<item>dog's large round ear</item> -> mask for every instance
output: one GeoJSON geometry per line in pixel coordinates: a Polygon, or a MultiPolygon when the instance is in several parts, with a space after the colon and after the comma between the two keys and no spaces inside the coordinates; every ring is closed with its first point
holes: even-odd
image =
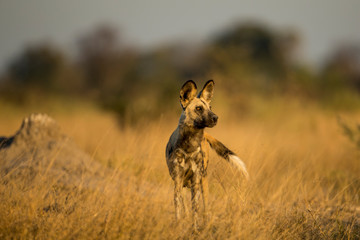
{"type": "Polygon", "coordinates": [[[210,80],[206,82],[203,88],[200,92],[198,96],[198,97],[202,99],[208,103],[210,103],[213,95],[214,89],[214,81],[212,80],[210,80]]]}
{"type": "Polygon", "coordinates": [[[185,109],[191,101],[192,100],[196,97],[197,89],[196,83],[191,80],[188,80],[182,87],[180,91],[180,102],[183,109],[185,109]]]}

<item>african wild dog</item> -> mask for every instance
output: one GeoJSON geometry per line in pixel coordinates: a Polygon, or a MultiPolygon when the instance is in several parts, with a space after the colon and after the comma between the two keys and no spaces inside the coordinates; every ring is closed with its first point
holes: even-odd
{"type": "Polygon", "coordinates": [[[217,115],[212,112],[210,104],[214,89],[214,80],[207,81],[203,88],[197,96],[197,88],[195,83],[191,79],[182,86],[180,93],[180,101],[183,111],[180,117],[179,124],[175,131],[172,134],[166,148],[166,159],[170,174],[175,183],[174,196],[175,210],[176,220],[180,219],[184,211],[184,201],[182,195],[182,188],[187,187],[191,188],[191,198],[194,222],[194,228],[198,227],[199,200],[201,193],[205,212],[206,211],[208,192],[207,174],[208,158],[208,146],[214,149],[218,155],[231,163],[239,170],[243,173],[246,178],[249,176],[244,163],[230,150],[220,142],[205,132],[203,130],[207,127],[214,127],[218,119],[217,115]]]}

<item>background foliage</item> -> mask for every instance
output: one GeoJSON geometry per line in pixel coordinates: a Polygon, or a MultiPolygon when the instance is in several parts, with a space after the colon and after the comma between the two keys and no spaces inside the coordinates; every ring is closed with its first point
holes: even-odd
{"type": "Polygon", "coordinates": [[[353,109],[359,107],[360,75],[360,46],[342,46],[329,55],[329,59],[317,70],[297,61],[297,52],[301,44],[301,37],[298,33],[278,30],[257,22],[237,23],[210,38],[208,42],[202,44],[184,43],[171,44],[147,51],[140,51],[122,43],[119,32],[108,25],[100,26],[77,39],[77,54],[71,57],[49,43],[38,43],[26,48],[12,60],[0,82],[1,98],[21,104],[27,104],[47,95],[60,95],[94,100],[100,105],[117,113],[121,121],[128,119],[134,120],[140,117],[155,117],[173,107],[179,88],[184,81],[192,79],[202,82],[213,78],[217,84],[217,90],[224,93],[229,104],[236,108],[243,109],[248,107],[248,102],[242,101],[252,95],[257,95],[267,98],[273,96],[290,96],[316,102],[330,108],[353,109]]]}

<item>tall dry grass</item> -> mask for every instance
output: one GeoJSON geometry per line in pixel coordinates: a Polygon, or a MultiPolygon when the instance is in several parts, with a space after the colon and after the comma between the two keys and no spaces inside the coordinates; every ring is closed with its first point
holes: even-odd
{"type": "MultiPolygon", "coordinates": [[[[190,212],[182,225],[174,222],[173,185],[167,169],[164,150],[168,139],[178,121],[177,116],[164,116],[157,120],[120,128],[115,116],[88,106],[77,111],[63,112],[54,111],[52,115],[58,122],[64,133],[72,137],[78,146],[87,152],[107,169],[105,173],[92,188],[81,185],[69,188],[57,186],[54,180],[45,172],[40,171],[30,187],[20,181],[9,182],[2,179],[0,183],[0,239],[167,239],[360,239],[360,233],[360,164],[359,151],[344,135],[337,122],[337,115],[341,115],[345,121],[360,122],[360,112],[341,113],[323,110],[314,104],[289,99],[261,100],[256,99],[252,112],[242,116],[219,110],[219,123],[210,133],[237,153],[247,164],[251,178],[247,184],[226,162],[220,159],[212,151],[208,170],[210,194],[207,222],[197,236],[192,233],[190,212]]],[[[23,111],[0,108],[0,133],[7,135],[14,133],[20,124],[23,111]]],[[[187,203],[190,210],[190,196],[187,192],[187,203]]]]}

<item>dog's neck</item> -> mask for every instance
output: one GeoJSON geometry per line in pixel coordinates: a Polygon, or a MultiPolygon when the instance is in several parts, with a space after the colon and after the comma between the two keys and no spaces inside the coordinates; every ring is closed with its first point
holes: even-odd
{"type": "Polygon", "coordinates": [[[204,135],[204,129],[199,129],[192,126],[184,125],[186,124],[180,124],[179,127],[180,136],[182,136],[179,142],[182,144],[181,148],[185,150],[185,148],[187,153],[191,153],[197,151],[198,148],[201,147],[201,143],[203,139],[204,135]]]}

